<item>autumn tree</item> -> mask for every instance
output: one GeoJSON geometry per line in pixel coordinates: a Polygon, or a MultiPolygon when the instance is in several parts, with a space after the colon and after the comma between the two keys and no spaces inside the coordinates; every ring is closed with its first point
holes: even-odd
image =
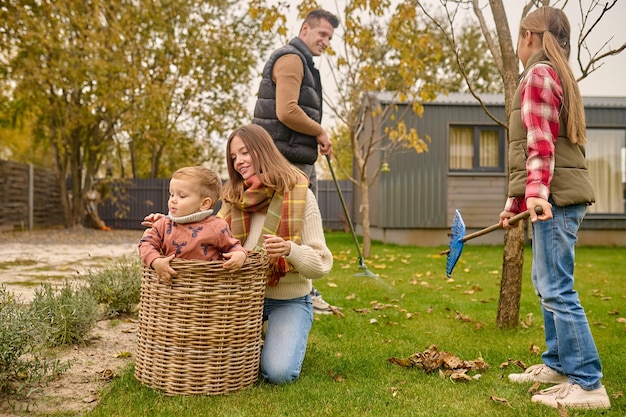
{"type": "Polygon", "coordinates": [[[7,101],[23,104],[20,109],[34,119],[33,136],[48,143],[53,152],[68,227],[82,224],[85,197],[99,171],[105,164],[120,173],[135,176],[167,175],[175,166],[205,161],[209,158],[212,140],[241,120],[244,114],[253,68],[272,42],[261,33],[275,29],[280,22],[274,10],[263,6],[264,1],[188,1],[176,0],[165,2],[114,0],[104,2],[95,0],[0,1],[0,90],[7,101]]]}
{"type": "MultiPolygon", "coordinates": [[[[369,189],[376,181],[381,171],[380,154],[389,158],[399,152],[427,152],[429,139],[420,135],[416,128],[408,125],[405,120],[409,114],[422,115],[422,103],[435,99],[438,94],[461,85],[462,78],[450,76],[451,72],[441,71],[441,64],[447,60],[445,45],[439,40],[439,32],[428,26],[429,21],[418,15],[418,4],[417,0],[367,2],[358,0],[346,0],[338,11],[341,22],[332,43],[334,50],[327,54],[334,85],[324,84],[325,102],[338,123],[332,130],[334,149],[338,151],[333,163],[338,166],[342,178],[347,178],[357,187],[360,204],[359,209],[363,240],[363,255],[368,258],[371,250],[369,189]],[[349,149],[350,158],[345,158],[344,149],[349,149]]],[[[301,17],[317,4],[310,1],[300,6],[301,17]]],[[[478,30],[464,32],[468,38],[479,40],[478,30]]],[[[486,82],[485,89],[493,88],[493,82],[486,82]]],[[[477,68],[490,68],[476,64],[477,68]]]]}
{"type": "MultiPolygon", "coordinates": [[[[450,46],[469,91],[481,104],[486,113],[497,123],[506,128],[514,93],[517,87],[520,73],[520,67],[503,0],[489,0],[488,5],[478,0],[439,0],[440,10],[445,15],[444,19],[437,18],[434,13],[433,3],[420,2],[420,8],[436,25],[450,46]],[[500,75],[504,93],[506,120],[499,120],[490,113],[480,98],[480,90],[474,78],[470,75],[471,67],[458,51],[464,49],[463,42],[457,35],[458,21],[457,16],[464,10],[470,11],[480,26],[483,37],[500,75]],[[494,22],[489,23],[484,12],[488,9],[494,22]],[[494,26],[496,30],[496,36],[491,32],[494,26]]],[[[524,243],[523,224],[506,231],[504,241],[503,268],[497,322],[500,327],[516,327],[518,322],[521,293],[521,278],[523,266],[523,249],[524,243]]],[[[598,50],[591,50],[588,43],[593,31],[616,4],[617,0],[602,3],[595,0],[585,3],[578,1],[578,11],[582,17],[582,23],[577,37],[573,27],[572,37],[577,39],[577,48],[576,64],[581,73],[578,81],[582,80],[601,66],[603,59],[621,52],[626,48],[626,43],[618,44],[616,48],[610,46],[610,39],[605,41],[598,50]]],[[[536,7],[545,6],[566,7],[568,1],[532,0],[518,5],[522,8],[522,18],[536,7]]]]}

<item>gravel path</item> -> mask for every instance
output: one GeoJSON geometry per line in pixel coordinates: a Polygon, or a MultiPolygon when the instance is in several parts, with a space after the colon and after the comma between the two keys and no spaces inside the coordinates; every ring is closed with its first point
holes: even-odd
{"type": "Polygon", "coordinates": [[[24,302],[31,299],[34,289],[43,282],[62,283],[67,279],[71,280],[76,279],[90,270],[94,270],[121,256],[133,256],[137,254],[137,244],[142,235],[143,230],[119,230],[105,231],[90,229],[52,229],[32,231],[0,233],[0,284],[5,285],[8,290],[21,297],[24,302]]]}

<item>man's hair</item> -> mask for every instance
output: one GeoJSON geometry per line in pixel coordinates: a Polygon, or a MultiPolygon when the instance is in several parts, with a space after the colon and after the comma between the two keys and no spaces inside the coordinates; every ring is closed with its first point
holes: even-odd
{"type": "Polygon", "coordinates": [[[333,28],[337,28],[339,24],[339,18],[335,15],[325,10],[321,9],[317,9],[312,11],[308,13],[304,21],[306,24],[307,22],[309,26],[314,27],[318,24],[321,19],[325,19],[331,24],[333,28]]]}
{"type": "Polygon", "coordinates": [[[215,172],[208,168],[200,166],[182,167],[172,174],[171,179],[180,179],[191,182],[197,186],[197,190],[202,198],[211,198],[211,208],[213,208],[221,196],[222,188],[222,183],[220,178],[215,172]]]}

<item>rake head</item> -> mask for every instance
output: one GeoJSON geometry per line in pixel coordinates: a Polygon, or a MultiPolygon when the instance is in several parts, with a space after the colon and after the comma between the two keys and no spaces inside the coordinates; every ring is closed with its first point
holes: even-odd
{"type": "Polygon", "coordinates": [[[453,222],[451,232],[451,239],[448,246],[449,250],[446,263],[446,275],[450,279],[452,271],[461,255],[463,249],[464,241],[462,240],[465,235],[466,229],[463,219],[459,210],[456,210],[456,215],[453,222]]]}

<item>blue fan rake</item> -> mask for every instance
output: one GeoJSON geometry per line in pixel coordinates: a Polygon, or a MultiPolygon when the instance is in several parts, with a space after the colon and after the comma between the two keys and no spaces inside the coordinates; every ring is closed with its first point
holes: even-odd
{"type": "MultiPolygon", "coordinates": [[[[460,211],[456,209],[456,213],[451,230],[451,239],[448,247],[450,248],[440,254],[447,254],[446,267],[446,274],[448,278],[450,278],[453,270],[459,259],[463,250],[464,242],[469,240],[489,233],[502,227],[500,224],[495,224],[479,231],[466,235],[466,227],[462,218],[460,211]]],[[[509,219],[509,224],[514,225],[521,220],[527,219],[530,215],[530,211],[528,210],[514,216],[509,219]]],[[[535,206],[535,211],[538,215],[542,215],[543,211],[541,206],[535,206]]]]}

